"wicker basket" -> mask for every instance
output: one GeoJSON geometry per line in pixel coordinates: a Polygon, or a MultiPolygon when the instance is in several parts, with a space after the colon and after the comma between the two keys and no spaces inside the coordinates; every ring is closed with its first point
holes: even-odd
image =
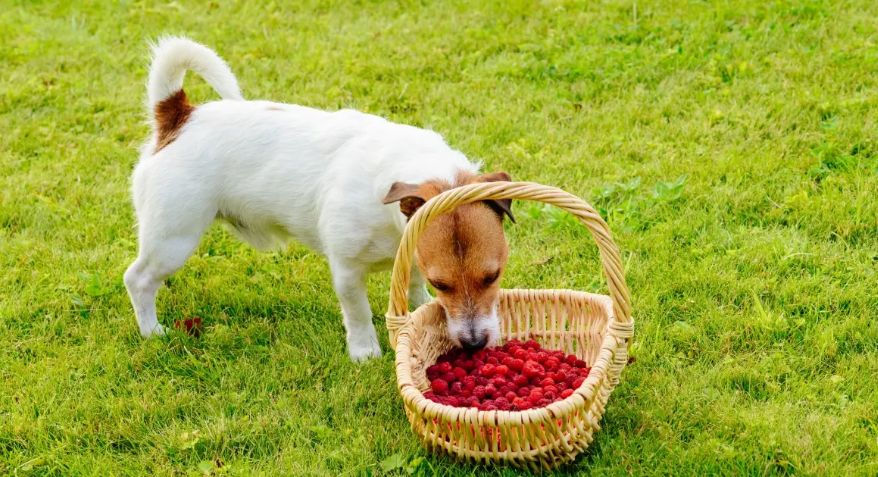
{"type": "Polygon", "coordinates": [[[633,335],[629,296],[618,251],[605,222],[593,208],[577,197],[552,187],[531,183],[496,182],[469,185],[447,191],[428,201],[408,222],[393,269],[387,325],[391,344],[396,351],[396,365],[398,385],[412,429],[430,451],[443,451],[466,460],[486,462],[508,462],[519,467],[550,469],[571,461],[588,446],[597,430],[608,398],[627,362],[629,345],[633,335]],[[501,341],[535,339],[547,348],[563,350],[587,361],[592,373],[570,397],[545,407],[521,412],[487,411],[447,406],[428,400],[422,393],[429,388],[425,369],[452,346],[446,336],[443,309],[435,302],[424,304],[412,313],[408,312],[407,292],[416,244],[420,235],[432,218],[459,205],[486,199],[524,199],[548,203],[568,211],[578,217],[591,233],[599,248],[604,272],[608,280],[610,296],[567,290],[500,290],[501,341]]]}

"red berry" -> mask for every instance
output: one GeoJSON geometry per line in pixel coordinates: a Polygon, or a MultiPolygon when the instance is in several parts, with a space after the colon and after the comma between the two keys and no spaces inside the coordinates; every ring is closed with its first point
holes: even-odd
{"type": "Polygon", "coordinates": [[[541,387],[545,387],[554,385],[555,381],[550,377],[546,377],[541,380],[539,384],[541,387]]]}
{"type": "Polygon", "coordinates": [[[460,400],[455,396],[448,396],[446,399],[446,403],[447,405],[457,407],[461,405],[460,400]]]}
{"type": "Polygon", "coordinates": [[[505,406],[507,406],[511,403],[506,399],[507,398],[502,397],[498,398],[494,401],[498,408],[501,408],[505,406]]]}
{"type": "Polygon", "coordinates": [[[467,371],[464,369],[460,367],[455,367],[452,372],[458,380],[460,380],[467,376],[467,371]]]}
{"type": "Polygon", "coordinates": [[[524,343],[524,346],[530,349],[536,350],[540,348],[540,346],[538,342],[532,339],[524,343]]]}
{"type": "Polygon", "coordinates": [[[488,364],[497,365],[499,364],[499,360],[495,357],[494,356],[490,356],[489,358],[488,356],[487,362],[488,364]]]}
{"type": "Polygon", "coordinates": [[[572,389],[566,389],[560,393],[560,397],[563,399],[567,399],[566,398],[571,396],[574,392],[572,389]]]}
{"type": "Polygon", "coordinates": [[[576,360],[575,365],[575,367],[583,369],[588,367],[587,363],[583,360],[576,360]]]}
{"type": "Polygon", "coordinates": [[[516,339],[511,339],[504,344],[504,347],[507,347],[507,349],[510,347],[518,347],[522,346],[522,342],[516,339]]]}
{"type": "Polygon", "coordinates": [[[524,349],[519,349],[514,352],[513,357],[516,359],[523,360],[521,361],[525,360],[528,354],[526,350],[524,349]]]}
{"type": "Polygon", "coordinates": [[[449,391],[452,395],[459,395],[463,389],[463,385],[459,382],[456,382],[451,384],[449,391]]]}
{"type": "Polygon", "coordinates": [[[560,361],[553,357],[552,358],[548,358],[544,363],[545,368],[551,370],[557,370],[560,365],[560,361]]]}
{"type": "Polygon", "coordinates": [[[442,396],[446,394],[449,388],[448,382],[444,380],[440,379],[436,379],[431,382],[431,388],[436,395],[442,396]]]}
{"type": "Polygon", "coordinates": [[[548,358],[548,354],[544,352],[538,352],[534,358],[534,360],[540,363],[544,363],[546,362],[548,358]]]}
{"type": "Polygon", "coordinates": [[[513,399],[512,404],[514,406],[517,408],[520,408],[523,403],[527,402],[526,400],[520,397],[513,399]]]}
{"type": "Polygon", "coordinates": [[[577,360],[577,358],[575,355],[571,354],[565,358],[565,361],[568,365],[573,366],[577,360]]]}
{"type": "Polygon", "coordinates": [[[485,365],[481,367],[481,375],[489,378],[493,376],[495,372],[495,366],[492,364],[485,364],[485,365]]]}
{"type": "Polygon", "coordinates": [[[483,386],[476,386],[472,391],[472,395],[478,399],[480,399],[480,400],[485,398],[487,394],[487,389],[483,386]]]}
{"type": "Polygon", "coordinates": [[[563,371],[556,371],[558,372],[552,374],[551,376],[555,383],[560,383],[565,381],[567,376],[565,372],[563,371]]]}
{"type": "Polygon", "coordinates": [[[573,382],[572,387],[574,389],[578,389],[583,383],[585,379],[586,378],[580,377],[573,382]]]}
{"type": "Polygon", "coordinates": [[[451,363],[447,361],[446,361],[439,363],[439,369],[441,373],[448,373],[452,371],[453,367],[451,363]]]}
{"type": "Polygon", "coordinates": [[[519,396],[514,392],[510,391],[504,395],[504,396],[506,400],[511,402],[512,401],[519,396]]]}
{"type": "Polygon", "coordinates": [[[559,393],[559,389],[554,385],[544,386],[543,389],[544,393],[548,394],[550,392],[556,395],[559,393]]]}
{"type": "Polygon", "coordinates": [[[497,394],[497,389],[494,385],[490,384],[485,387],[486,394],[489,396],[494,397],[495,394],[497,394]]]}
{"type": "Polygon", "coordinates": [[[513,379],[513,383],[519,387],[528,385],[529,379],[528,381],[528,377],[522,374],[517,376],[513,379]]]}
{"type": "Polygon", "coordinates": [[[508,382],[506,378],[502,376],[494,376],[496,377],[492,378],[490,382],[496,387],[499,388],[506,386],[507,382],[508,382]]]}
{"type": "Polygon", "coordinates": [[[456,381],[456,377],[452,372],[448,372],[441,375],[439,379],[441,379],[449,383],[456,381]]]}
{"type": "Polygon", "coordinates": [[[523,387],[521,388],[520,388],[517,394],[521,397],[526,397],[530,394],[531,390],[531,388],[527,387],[523,387]]]}
{"type": "Polygon", "coordinates": [[[498,410],[498,407],[493,403],[484,403],[479,406],[479,410],[484,411],[494,411],[498,410]]]}
{"type": "Polygon", "coordinates": [[[534,405],[538,404],[544,397],[543,393],[539,390],[534,390],[527,398],[530,403],[534,405]]]}
{"type": "Polygon", "coordinates": [[[522,370],[522,374],[523,374],[529,378],[532,378],[542,373],[544,368],[540,365],[534,361],[528,360],[530,361],[526,361],[522,370]]]}
{"type": "Polygon", "coordinates": [[[460,395],[467,398],[471,396],[472,391],[468,389],[464,389],[460,391],[460,395]]]}
{"type": "Polygon", "coordinates": [[[514,358],[513,358],[510,356],[506,356],[501,360],[501,364],[505,366],[510,367],[514,358]]]}
{"type": "Polygon", "coordinates": [[[512,370],[520,372],[522,369],[524,365],[524,361],[521,359],[515,358],[511,360],[510,365],[507,366],[512,370]]]}
{"type": "Polygon", "coordinates": [[[523,402],[518,406],[515,407],[517,407],[519,411],[524,411],[532,408],[534,406],[528,401],[526,400],[523,402]]]}
{"type": "Polygon", "coordinates": [[[509,372],[509,367],[506,365],[500,365],[495,367],[495,374],[506,376],[509,372]]]}
{"type": "Polygon", "coordinates": [[[473,354],[473,358],[480,361],[484,362],[487,358],[487,352],[483,349],[482,349],[473,354]]]}
{"type": "Polygon", "coordinates": [[[544,398],[535,405],[538,407],[543,407],[547,406],[553,402],[550,399],[546,398],[544,398]]]}

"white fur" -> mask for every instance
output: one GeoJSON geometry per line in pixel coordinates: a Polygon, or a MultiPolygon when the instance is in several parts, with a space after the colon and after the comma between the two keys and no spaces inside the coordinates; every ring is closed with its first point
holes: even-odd
{"type": "MultiPolygon", "coordinates": [[[[133,198],[139,225],[139,255],[123,277],[134,307],[141,334],[146,337],[165,333],[156,316],[155,296],[162,281],[180,269],[197,246],[204,231],[217,218],[233,223],[242,239],[261,249],[274,247],[292,238],[327,256],[335,289],[342,306],[350,355],[355,361],[381,354],[366,293],[365,274],[389,267],[396,252],[406,220],[397,204],[383,205],[382,200],[394,182],[420,183],[430,179],[452,180],[459,170],[477,173],[478,166],[448,146],[439,134],[350,110],[331,112],[262,101],[242,101],[236,80],[226,65],[212,50],[185,39],[171,38],[158,44],[149,78],[149,107],[180,90],[185,69],[194,69],[219,91],[224,100],[198,106],[176,140],[154,155],[155,137],[142,151],[140,161],[133,174],[133,198]]],[[[415,304],[431,299],[417,271],[409,294],[415,304]]]]}
{"type": "Polygon", "coordinates": [[[153,46],[153,58],[148,81],[148,106],[151,110],[159,102],[182,89],[184,76],[187,70],[192,70],[200,76],[219,93],[222,98],[228,100],[243,100],[237,81],[226,63],[212,50],[205,46],[184,38],[167,37],[160,40],[158,44],[153,46]]]}

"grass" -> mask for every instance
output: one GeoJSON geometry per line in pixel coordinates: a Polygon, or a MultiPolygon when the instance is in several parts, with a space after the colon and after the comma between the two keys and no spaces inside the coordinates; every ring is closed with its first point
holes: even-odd
{"type": "MultiPolygon", "coordinates": [[[[200,340],[178,334],[152,342],[142,342],[120,277],[137,253],[127,178],[148,133],[143,107],[147,41],[163,33],[184,33],[217,49],[230,63],[247,95],[329,109],[352,107],[437,131],[488,170],[507,169],[515,178],[559,186],[594,203],[608,219],[623,252],[637,323],[633,362],[613,396],[596,440],[583,457],[552,475],[878,475],[878,148],[878,4],[871,1],[574,1],[338,2],[188,1],[56,2],[4,0],[0,9],[0,385],[0,475],[361,475],[513,476],[513,469],[462,464],[425,453],[409,430],[396,393],[391,354],[358,367],[347,360],[342,325],[324,259],[295,244],[279,253],[259,254],[214,227],[186,266],[159,295],[159,318],[166,324],[195,314],[204,317],[208,331],[200,340]]],[[[504,286],[605,290],[591,238],[568,216],[528,203],[516,203],[520,224],[507,228],[513,252],[504,286]]],[[[370,278],[370,298],[377,323],[382,326],[389,276],[370,278]]],[[[202,81],[189,78],[186,91],[200,103],[216,97],[202,81]]]]}

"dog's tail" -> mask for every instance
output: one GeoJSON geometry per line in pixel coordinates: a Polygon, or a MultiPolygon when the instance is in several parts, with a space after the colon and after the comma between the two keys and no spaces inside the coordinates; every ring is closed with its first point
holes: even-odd
{"type": "Polygon", "coordinates": [[[222,98],[228,100],[243,100],[237,81],[227,64],[210,48],[185,38],[177,37],[165,37],[153,46],[153,57],[148,80],[148,108],[155,113],[157,105],[172,96],[179,94],[182,90],[184,76],[187,70],[192,70],[198,74],[219,93],[222,98]]]}

